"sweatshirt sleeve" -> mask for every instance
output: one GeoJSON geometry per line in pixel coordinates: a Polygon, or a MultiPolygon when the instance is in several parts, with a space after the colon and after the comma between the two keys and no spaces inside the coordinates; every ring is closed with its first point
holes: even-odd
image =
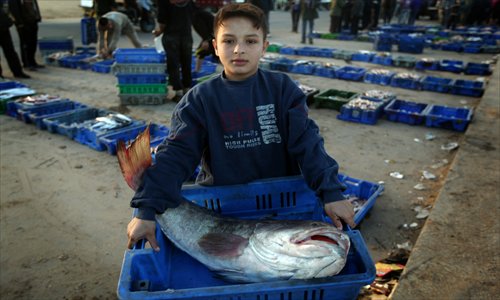
{"type": "Polygon", "coordinates": [[[203,149],[205,148],[206,132],[203,122],[201,110],[197,110],[190,101],[192,93],[190,92],[180,101],[174,110],[172,117],[170,134],[162,143],[158,148],[155,158],[155,162],[152,166],[148,168],[144,174],[142,182],[131,201],[131,206],[138,209],[137,217],[141,219],[154,220],[156,214],[162,213],[168,208],[172,208],[178,206],[181,200],[181,189],[182,185],[193,173],[200,161],[203,149]]]}
{"type": "Polygon", "coordinates": [[[345,199],[342,193],[346,188],[338,178],[338,172],[339,168],[338,164],[326,151],[324,147],[324,141],[319,133],[319,129],[315,122],[308,117],[308,109],[306,103],[306,95],[296,86],[290,87],[291,93],[289,96],[290,102],[287,113],[288,123],[288,151],[295,157],[298,162],[304,177],[309,187],[314,190],[324,204],[345,199]]]}

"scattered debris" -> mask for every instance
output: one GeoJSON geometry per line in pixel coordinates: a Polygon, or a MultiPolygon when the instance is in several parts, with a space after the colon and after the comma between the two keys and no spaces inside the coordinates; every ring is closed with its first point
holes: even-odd
{"type": "Polygon", "coordinates": [[[445,159],[441,160],[441,161],[437,163],[432,165],[431,168],[433,169],[437,169],[442,167],[448,164],[450,162],[446,159],[445,159]]]}
{"type": "Polygon", "coordinates": [[[451,151],[459,147],[458,143],[454,142],[450,142],[450,143],[445,144],[441,146],[441,149],[447,151],[451,151]]]}
{"type": "Polygon", "coordinates": [[[422,173],[422,177],[428,180],[432,180],[436,179],[436,175],[435,175],[432,173],[425,170],[422,173]]]}
{"type": "Polygon", "coordinates": [[[416,185],[415,184],[414,189],[419,190],[425,190],[426,188],[426,186],[422,183],[420,183],[416,185]]]}
{"type": "Polygon", "coordinates": [[[429,132],[425,134],[425,139],[430,141],[435,139],[435,135],[432,133],[429,132]]]}
{"type": "Polygon", "coordinates": [[[403,179],[404,177],[404,175],[398,172],[391,172],[389,175],[394,178],[399,179],[403,179]]]}

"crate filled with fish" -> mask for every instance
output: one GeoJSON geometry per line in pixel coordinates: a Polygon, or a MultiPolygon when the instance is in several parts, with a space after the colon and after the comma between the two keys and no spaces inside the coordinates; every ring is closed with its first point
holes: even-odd
{"type": "Polygon", "coordinates": [[[379,33],[381,34],[376,35],[373,42],[373,46],[374,50],[379,51],[391,52],[392,51],[392,47],[394,40],[393,36],[389,34],[379,33]]]}
{"type": "Polygon", "coordinates": [[[280,57],[275,60],[270,62],[270,66],[271,70],[279,71],[284,72],[290,72],[292,69],[294,64],[297,60],[287,58],[283,57],[280,57]]]}
{"type": "Polygon", "coordinates": [[[395,74],[396,73],[389,70],[383,69],[372,69],[368,71],[367,71],[364,77],[364,81],[365,83],[369,83],[383,85],[390,85],[391,79],[395,74]]]}
{"type": "Polygon", "coordinates": [[[484,83],[483,81],[473,80],[468,80],[458,79],[460,80],[455,80],[455,81],[451,87],[451,93],[454,94],[459,95],[476,97],[480,97],[483,95],[484,91],[484,83]]]}
{"type": "Polygon", "coordinates": [[[317,63],[311,61],[305,60],[297,60],[296,62],[292,64],[292,67],[290,71],[292,73],[300,74],[309,75],[313,74],[315,69],[317,65],[317,63]]]}
{"type": "Polygon", "coordinates": [[[10,116],[15,117],[22,120],[22,116],[18,113],[21,111],[27,111],[35,109],[41,109],[45,108],[50,109],[50,107],[55,105],[61,102],[68,101],[68,100],[56,95],[40,94],[37,94],[18,98],[13,101],[8,102],[6,105],[6,113],[10,116]]]}
{"type": "Polygon", "coordinates": [[[374,64],[377,64],[387,66],[392,66],[393,64],[393,58],[391,53],[387,52],[382,52],[375,55],[374,55],[371,62],[374,64]]]}
{"type": "Polygon", "coordinates": [[[120,131],[124,134],[124,131],[129,130],[133,130],[137,127],[141,127],[143,131],[146,127],[145,121],[138,121],[119,113],[109,112],[108,114],[91,119],[86,120],[79,124],[77,128],[74,140],[80,143],[98,151],[104,151],[106,148],[104,144],[98,139],[102,136],[120,131]]]}
{"type": "Polygon", "coordinates": [[[39,129],[47,129],[43,121],[45,118],[54,117],[79,109],[85,108],[89,107],[87,105],[79,102],[68,99],[64,99],[61,101],[56,102],[51,105],[48,105],[18,110],[18,113],[22,120],[27,123],[32,123],[36,125],[39,129]]]}
{"type": "Polygon", "coordinates": [[[359,50],[352,55],[352,61],[369,62],[371,62],[376,53],[372,51],[363,50],[359,50]]]}
{"type": "MultiPolygon", "coordinates": [[[[107,152],[112,155],[116,155],[118,141],[122,141],[126,144],[130,144],[145,128],[145,126],[136,126],[129,130],[119,131],[113,133],[102,135],[104,136],[99,137],[99,142],[104,145],[107,152]]],[[[153,148],[160,144],[169,134],[169,128],[164,125],[153,123],[148,125],[149,126],[150,140],[150,146],[153,148]]]]}
{"type": "Polygon", "coordinates": [[[339,68],[336,73],[337,74],[337,78],[345,80],[354,81],[361,81],[366,73],[366,69],[362,67],[349,66],[346,66],[339,68]]]}
{"type": "Polygon", "coordinates": [[[336,78],[336,72],[340,67],[336,65],[334,65],[330,63],[318,63],[314,71],[314,75],[322,77],[332,78],[336,78]]]}
{"type": "Polygon", "coordinates": [[[384,107],[386,103],[383,101],[375,99],[371,99],[360,97],[351,100],[347,103],[341,106],[340,114],[337,115],[337,119],[347,121],[372,125],[376,124],[378,120],[383,114],[384,107]]]}
{"type": "Polygon", "coordinates": [[[295,52],[294,55],[305,56],[316,56],[315,53],[317,52],[319,48],[315,47],[307,46],[303,46],[305,47],[299,47],[295,48],[295,52]]]}
{"type": "MultiPolygon", "coordinates": [[[[251,299],[303,299],[305,295],[316,295],[322,299],[355,299],[363,285],[370,284],[375,276],[375,268],[360,232],[356,230],[341,231],[323,222],[327,220],[314,192],[308,188],[302,177],[291,177],[253,182],[248,184],[219,187],[210,187],[194,185],[184,185],[182,194],[187,200],[180,205],[177,212],[170,210],[175,219],[165,215],[158,218],[156,236],[161,252],[156,253],[142,242],[133,249],[125,252],[117,292],[120,299],[251,299]],[[333,249],[339,249],[338,254],[328,254],[329,260],[321,259],[322,263],[303,254],[298,261],[296,253],[303,247],[296,247],[311,240],[316,241],[307,248],[320,244],[333,249]],[[209,241],[215,241],[219,238],[231,238],[225,242],[226,249],[235,248],[237,252],[213,251],[213,246],[209,246],[209,241]],[[280,265],[298,264],[288,270],[301,270],[304,265],[307,273],[293,271],[279,274],[280,265]],[[184,231],[179,233],[165,229],[178,220],[185,220],[186,225],[174,226],[184,231]],[[182,238],[196,239],[195,245],[201,245],[190,250],[183,246],[190,243],[182,238]],[[230,253],[245,253],[240,255],[244,260],[229,260],[230,253]],[[212,267],[214,263],[225,263],[226,267],[212,267]],[[256,232],[250,237],[242,232],[256,232]],[[272,242],[282,236],[282,242],[272,242]],[[296,239],[290,238],[295,232],[296,239]],[[192,231],[198,234],[188,234],[192,231]]],[[[339,177],[348,187],[349,194],[364,200],[376,198],[384,187],[347,177],[339,177]]]]}
{"type": "Polygon", "coordinates": [[[395,99],[390,102],[387,105],[384,109],[384,114],[389,121],[398,122],[407,124],[412,125],[418,125],[422,124],[425,120],[424,110],[427,108],[428,104],[402,100],[398,99],[395,99]]]}
{"type": "Polygon", "coordinates": [[[440,61],[439,66],[439,70],[444,71],[456,73],[460,73],[463,72],[464,68],[464,64],[463,61],[458,60],[454,60],[444,59],[440,61]]]}
{"type": "Polygon", "coordinates": [[[72,37],[40,37],[38,40],[38,48],[43,55],[41,56],[45,56],[55,52],[73,52],[74,48],[74,43],[72,37]]]}
{"type": "Polygon", "coordinates": [[[435,127],[454,130],[464,132],[471,121],[473,116],[473,108],[465,108],[453,107],[438,105],[430,105],[424,110],[423,114],[425,115],[425,125],[428,127],[435,127]]]}
{"type": "Polygon", "coordinates": [[[66,136],[71,139],[74,139],[76,135],[79,126],[85,122],[94,119],[98,117],[102,117],[107,115],[111,112],[105,109],[101,109],[90,107],[85,108],[73,110],[57,116],[47,117],[42,120],[47,130],[52,133],[57,133],[66,136]]]}
{"type": "Polygon", "coordinates": [[[421,84],[422,76],[413,73],[409,73],[403,72],[405,73],[398,73],[394,75],[391,81],[391,86],[396,87],[408,89],[418,90],[421,88],[421,84]]]}
{"type": "Polygon", "coordinates": [[[333,52],[333,58],[338,59],[340,59],[349,61],[353,58],[351,57],[357,52],[348,50],[342,50],[338,49],[333,52]]]}
{"type": "Polygon", "coordinates": [[[373,90],[368,90],[362,93],[361,95],[363,98],[379,100],[385,102],[383,103],[387,103],[391,101],[396,98],[396,94],[392,92],[388,91],[383,91],[375,89],[373,90]]]}
{"type": "Polygon", "coordinates": [[[354,92],[334,89],[329,89],[325,91],[318,94],[314,97],[314,106],[317,108],[325,108],[337,110],[339,111],[342,105],[348,102],[352,99],[358,96],[358,93],[354,92]]]}
{"type": "Polygon", "coordinates": [[[296,47],[289,46],[285,46],[280,48],[279,53],[285,55],[297,55],[297,51],[296,47]]]}
{"type": "Polygon", "coordinates": [[[319,94],[319,89],[311,87],[307,85],[302,84],[298,82],[296,82],[298,86],[306,96],[306,102],[308,106],[314,105],[313,104],[315,95],[319,94]]]}
{"type": "Polygon", "coordinates": [[[14,109],[14,111],[9,111],[9,103],[14,101],[21,97],[24,97],[36,94],[36,91],[26,86],[15,87],[13,88],[9,88],[10,83],[9,85],[4,85],[5,89],[0,90],[0,113],[10,115],[8,116],[16,117],[17,112],[17,108],[15,105],[14,107],[10,106],[10,109],[14,109]]]}
{"type": "Polygon", "coordinates": [[[432,76],[425,76],[427,77],[423,78],[421,84],[422,90],[438,92],[443,93],[447,93],[450,91],[451,87],[453,84],[454,80],[449,78],[445,78],[432,76]]]}

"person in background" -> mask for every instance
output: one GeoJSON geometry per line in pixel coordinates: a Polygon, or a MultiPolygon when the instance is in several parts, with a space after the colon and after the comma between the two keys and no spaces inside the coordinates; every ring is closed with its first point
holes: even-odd
{"type": "Polygon", "coordinates": [[[192,75],[191,71],[193,38],[192,35],[192,20],[193,4],[191,0],[158,0],[158,12],[157,19],[159,27],[153,31],[153,36],[159,36],[163,33],[162,42],[166,56],[167,63],[168,82],[172,87],[174,92],[173,101],[177,103],[190,88],[192,84],[192,75]]]}
{"type": "Polygon", "coordinates": [[[442,25],[446,28],[450,28],[455,18],[453,14],[452,13],[454,10],[454,8],[457,4],[457,0],[441,0],[439,3],[439,7],[442,12],[442,25]]]}
{"type": "Polygon", "coordinates": [[[407,24],[410,16],[411,6],[410,8],[411,3],[411,0],[398,0],[399,5],[398,24],[407,24]]]}
{"type": "Polygon", "coordinates": [[[155,251],[160,251],[155,235],[155,215],[176,207],[183,201],[181,191],[182,186],[202,160],[202,168],[196,180],[198,184],[214,186],[244,184],[257,180],[278,177],[302,175],[310,188],[315,191],[319,202],[336,227],[342,229],[342,220],[354,228],[354,209],[350,201],[343,196],[344,186],[338,179],[338,164],[326,151],[316,123],[309,117],[305,94],[287,74],[259,69],[259,62],[268,46],[265,16],[261,9],[248,3],[231,3],[222,7],[215,16],[215,37],[214,46],[224,68],[222,73],[193,87],[182,99],[172,113],[171,130],[169,135],[158,147],[155,164],[145,170],[141,183],[131,201],[131,206],[137,209],[137,213],[127,226],[128,248],[132,248],[140,239],[146,239],[155,251]]]}
{"type": "Polygon", "coordinates": [[[341,31],[341,20],[342,10],[345,5],[345,0],[331,0],[330,5],[330,25],[329,32],[332,33],[337,33],[341,31]]]}
{"type": "Polygon", "coordinates": [[[351,27],[350,33],[353,35],[357,35],[358,34],[359,26],[359,22],[363,15],[364,7],[364,0],[353,0],[353,5],[351,11],[351,23],[350,27],[351,27]]]}
{"type": "Polygon", "coordinates": [[[132,23],[129,19],[128,16],[120,12],[112,11],[101,16],[101,17],[98,21],[98,42],[97,46],[98,54],[102,59],[111,58],[113,53],[116,49],[120,38],[122,34],[125,34],[136,48],[144,47],[139,40],[138,36],[132,23]]]}
{"type": "Polygon", "coordinates": [[[35,58],[38,45],[38,23],[41,22],[41,16],[37,0],[9,0],[9,6],[12,17],[13,16],[16,28],[19,36],[21,53],[21,58],[24,68],[34,71],[40,68],[44,68],[44,65],[38,64],[35,58]]]}
{"type": "Polygon", "coordinates": [[[301,43],[305,43],[307,36],[309,40],[309,44],[313,44],[313,40],[312,36],[314,29],[314,25],[315,19],[319,18],[318,9],[320,4],[319,0],[300,0],[301,6],[302,30],[302,34],[301,43]],[[307,27],[310,29],[307,31],[307,27]]]}
{"type": "Polygon", "coordinates": [[[115,0],[93,0],[93,8],[96,19],[98,19],[105,14],[111,11],[115,11],[117,7],[117,4],[115,0]]]}
{"type": "Polygon", "coordinates": [[[298,33],[298,26],[300,17],[301,9],[300,0],[290,0],[290,7],[292,22],[292,32],[297,33],[298,33]]]}
{"type": "Polygon", "coordinates": [[[500,0],[492,0],[491,3],[492,10],[491,11],[489,23],[491,25],[495,25],[500,26],[500,0]]]}
{"type": "Polygon", "coordinates": [[[413,0],[411,1],[410,10],[410,14],[408,22],[408,25],[414,25],[420,11],[422,4],[422,0],[413,0]]]}
{"type": "Polygon", "coordinates": [[[396,4],[396,0],[382,0],[381,3],[382,16],[383,20],[383,24],[386,25],[390,24],[395,10],[396,4]]]}
{"type": "Polygon", "coordinates": [[[343,30],[347,30],[350,28],[351,22],[350,18],[351,18],[352,7],[353,5],[353,0],[345,0],[345,4],[343,8],[342,7],[341,20],[341,31],[343,30]]]}
{"type": "MultiPolygon", "coordinates": [[[[26,79],[31,78],[28,74],[24,73],[17,53],[14,47],[11,34],[9,28],[15,23],[10,16],[10,13],[8,0],[0,0],[0,45],[2,49],[8,65],[12,73],[15,78],[19,78],[26,79]]],[[[3,78],[3,72],[0,63],[0,77],[3,78]]]]}
{"type": "Polygon", "coordinates": [[[212,41],[214,37],[213,35],[213,31],[214,15],[210,12],[204,9],[194,7],[193,11],[192,20],[192,25],[195,31],[202,39],[195,52],[196,61],[195,66],[195,72],[199,72],[203,63],[205,57],[211,55],[216,59],[215,50],[212,41]]]}
{"type": "Polygon", "coordinates": [[[270,12],[273,8],[273,0],[249,0],[245,1],[248,2],[258,7],[264,12],[266,21],[268,26],[267,27],[268,32],[267,33],[268,37],[270,37],[270,29],[269,16],[270,12]]]}

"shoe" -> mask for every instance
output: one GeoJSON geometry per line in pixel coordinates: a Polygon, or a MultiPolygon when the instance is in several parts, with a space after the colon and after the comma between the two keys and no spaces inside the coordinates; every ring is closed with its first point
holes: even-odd
{"type": "Polygon", "coordinates": [[[313,40],[311,38],[309,41],[309,44],[313,44],[313,40]]]}
{"type": "Polygon", "coordinates": [[[28,66],[24,67],[24,68],[30,71],[37,71],[38,69],[34,66],[28,66]]]}
{"type": "Polygon", "coordinates": [[[13,76],[16,78],[30,79],[32,77],[27,74],[23,72],[22,73],[16,74],[13,76]]]}
{"type": "Polygon", "coordinates": [[[44,65],[36,64],[35,63],[34,67],[40,69],[41,68],[45,68],[45,66],[44,65]]]}

